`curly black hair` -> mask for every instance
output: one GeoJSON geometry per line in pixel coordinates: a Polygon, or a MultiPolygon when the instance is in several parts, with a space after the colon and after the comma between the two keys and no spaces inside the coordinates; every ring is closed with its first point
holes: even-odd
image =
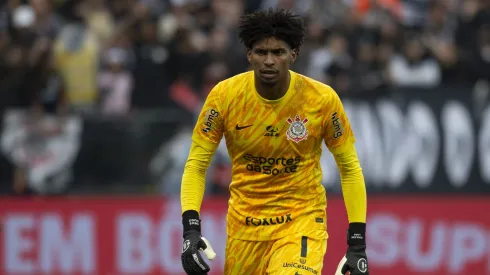
{"type": "Polygon", "coordinates": [[[303,21],[301,17],[293,14],[289,11],[283,9],[275,10],[271,8],[267,10],[259,10],[242,16],[238,28],[238,37],[247,49],[252,49],[255,44],[267,38],[274,37],[286,42],[290,47],[298,52],[303,42],[306,35],[306,29],[303,21]]]}

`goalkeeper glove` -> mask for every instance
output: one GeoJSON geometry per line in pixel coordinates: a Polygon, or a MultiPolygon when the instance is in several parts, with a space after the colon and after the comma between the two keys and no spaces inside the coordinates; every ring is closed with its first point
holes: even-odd
{"type": "Polygon", "coordinates": [[[204,261],[200,253],[202,250],[209,260],[214,260],[216,254],[210,244],[205,238],[201,236],[201,231],[199,215],[196,211],[188,210],[183,213],[183,225],[184,229],[183,238],[183,245],[181,257],[183,268],[187,275],[206,275],[210,270],[208,264],[204,261]]]}
{"type": "Polygon", "coordinates": [[[347,232],[347,239],[348,247],[347,251],[345,255],[340,262],[337,269],[335,275],[345,275],[348,271],[350,275],[369,275],[368,265],[366,252],[365,235],[366,223],[350,223],[349,228],[347,232]]]}

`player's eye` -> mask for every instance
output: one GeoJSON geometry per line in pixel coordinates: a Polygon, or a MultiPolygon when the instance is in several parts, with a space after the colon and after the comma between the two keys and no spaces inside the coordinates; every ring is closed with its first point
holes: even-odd
{"type": "Polygon", "coordinates": [[[263,50],[259,50],[259,49],[255,51],[257,53],[255,54],[262,55],[266,55],[267,53],[267,51],[263,50]]]}
{"type": "Polygon", "coordinates": [[[273,52],[274,54],[280,56],[278,55],[282,55],[286,52],[284,50],[280,49],[278,50],[276,50],[273,52]]]}

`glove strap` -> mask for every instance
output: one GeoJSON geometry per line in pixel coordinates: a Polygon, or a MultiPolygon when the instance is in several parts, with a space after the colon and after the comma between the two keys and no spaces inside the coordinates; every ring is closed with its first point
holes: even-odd
{"type": "Polygon", "coordinates": [[[349,228],[347,232],[347,244],[350,245],[366,245],[365,237],[366,225],[365,223],[349,223],[349,228]]]}
{"type": "Polygon", "coordinates": [[[201,234],[201,221],[199,217],[199,213],[197,211],[193,210],[186,210],[182,215],[183,220],[182,221],[183,225],[184,233],[188,231],[193,230],[197,231],[201,234]]]}

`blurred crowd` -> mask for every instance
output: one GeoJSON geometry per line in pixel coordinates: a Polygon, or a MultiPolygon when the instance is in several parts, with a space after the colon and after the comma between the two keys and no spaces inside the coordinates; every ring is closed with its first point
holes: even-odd
{"type": "Polygon", "coordinates": [[[28,107],[37,112],[65,113],[70,111],[95,112],[111,116],[124,116],[143,108],[180,108],[193,112],[197,111],[210,88],[220,80],[246,70],[248,66],[243,46],[239,44],[235,30],[242,13],[271,7],[291,9],[305,18],[308,30],[308,36],[292,69],[332,86],[340,93],[377,93],[391,87],[411,87],[430,88],[442,85],[471,85],[490,78],[490,0],[203,0],[9,0],[0,9],[0,100],[2,109],[9,107],[28,107]]]}

